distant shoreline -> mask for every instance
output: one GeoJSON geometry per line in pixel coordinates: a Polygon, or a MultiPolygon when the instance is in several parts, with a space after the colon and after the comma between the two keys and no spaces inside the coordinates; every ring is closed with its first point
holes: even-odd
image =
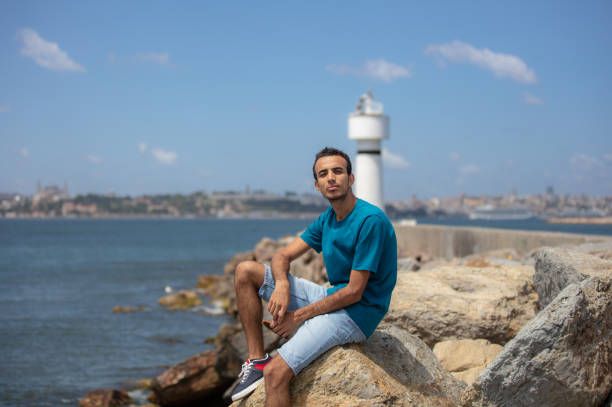
{"type": "Polygon", "coordinates": [[[3,220],[235,220],[256,220],[293,219],[315,219],[321,213],[301,213],[299,214],[277,214],[271,215],[269,214],[235,215],[219,217],[209,216],[193,216],[187,215],[183,216],[165,215],[120,215],[114,214],[90,216],[13,216],[0,216],[0,221],[3,220]]]}
{"type": "Polygon", "coordinates": [[[612,217],[603,217],[601,218],[551,218],[547,220],[548,223],[559,224],[587,224],[608,225],[612,225],[612,217]]]}

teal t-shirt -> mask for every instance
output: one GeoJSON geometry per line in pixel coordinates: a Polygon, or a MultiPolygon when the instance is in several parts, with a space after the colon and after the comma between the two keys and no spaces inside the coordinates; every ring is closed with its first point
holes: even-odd
{"type": "Polygon", "coordinates": [[[367,284],[360,301],[345,308],[367,338],[372,334],[388,310],[393,289],[396,283],[397,273],[397,245],[395,233],[392,224],[382,210],[368,202],[358,199],[355,206],[348,216],[341,221],[337,221],[335,212],[331,206],[312,223],[300,237],[311,247],[318,252],[322,251],[329,280],[332,286],[327,290],[329,295],[348,284],[351,270],[371,271],[367,284]]]}

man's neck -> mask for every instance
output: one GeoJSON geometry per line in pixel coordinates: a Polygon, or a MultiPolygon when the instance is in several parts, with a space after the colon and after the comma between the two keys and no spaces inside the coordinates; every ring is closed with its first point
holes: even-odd
{"type": "Polygon", "coordinates": [[[336,220],[341,221],[349,215],[353,209],[357,201],[357,199],[350,190],[343,199],[339,200],[330,201],[336,215],[336,220]]]}

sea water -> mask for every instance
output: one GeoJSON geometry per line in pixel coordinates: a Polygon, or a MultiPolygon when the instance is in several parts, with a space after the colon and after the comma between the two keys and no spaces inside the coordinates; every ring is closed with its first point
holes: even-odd
{"type": "Polygon", "coordinates": [[[158,305],[157,300],[164,295],[166,285],[174,290],[194,288],[199,274],[221,274],[224,263],[235,253],[250,250],[263,237],[277,238],[300,231],[312,221],[303,219],[259,220],[174,220],[159,219],[137,220],[59,220],[0,220],[0,406],[43,406],[76,405],[81,397],[94,388],[123,387],[125,382],[156,376],[169,366],[212,347],[203,341],[215,334],[226,318],[205,315],[201,312],[169,311],[158,305]],[[113,314],[113,307],[118,306],[146,307],[144,311],[113,314]]]}

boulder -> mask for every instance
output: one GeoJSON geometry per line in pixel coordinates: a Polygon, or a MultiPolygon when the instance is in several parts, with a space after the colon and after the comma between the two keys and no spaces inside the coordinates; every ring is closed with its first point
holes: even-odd
{"type": "Polygon", "coordinates": [[[480,373],[486,368],[501,351],[503,347],[500,345],[491,343],[485,339],[464,339],[462,340],[454,340],[439,342],[434,346],[433,351],[440,362],[443,368],[457,378],[469,384],[475,382],[480,373]]]}
{"type": "MultiPolygon", "coordinates": [[[[292,405],[299,406],[429,406],[455,406],[465,385],[444,371],[430,349],[417,338],[397,327],[390,327],[383,330],[377,330],[369,340],[359,345],[354,344],[335,347],[325,353],[293,379],[291,383],[292,405]]],[[[232,407],[245,406],[263,406],[265,398],[265,386],[261,384],[250,397],[234,403],[232,407]]]]}
{"type": "Polygon", "coordinates": [[[270,263],[271,259],[275,252],[284,246],[282,242],[278,241],[265,237],[256,244],[254,251],[255,261],[262,263],[270,263]]]}
{"type": "Polygon", "coordinates": [[[218,291],[218,287],[221,281],[223,276],[215,275],[200,275],[197,280],[196,287],[197,289],[202,291],[205,294],[212,297],[216,295],[218,291]]]}
{"type": "Polygon", "coordinates": [[[515,338],[507,344],[499,355],[483,372],[475,383],[463,395],[463,406],[567,406],[600,406],[608,396],[612,387],[612,280],[600,277],[591,277],[579,283],[570,284],[543,310],[519,332],[515,338]]]}
{"type": "Polygon", "coordinates": [[[113,307],[113,313],[121,313],[134,312],[143,311],[147,309],[145,306],[132,307],[130,306],[117,306],[113,307]]]}
{"type": "Polygon", "coordinates": [[[323,285],[327,283],[328,279],[322,254],[318,253],[312,249],[309,250],[290,264],[290,273],[295,276],[323,285]]]}
{"type": "Polygon", "coordinates": [[[178,292],[167,295],[159,299],[158,302],[159,304],[168,308],[172,310],[187,309],[203,304],[195,291],[183,290],[178,292]]]}
{"type": "Polygon", "coordinates": [[[116,406],[127,405],[133,401],[125,391],[113,389],[96,389],[87,393],[79,403],[79,406],[84,407],[112,407],[116,406]]]}
{"type": "Polygon", "coordinates": [[[498,265],[499,266],[508,265],[533,264],[531,259],[522,255],[514,248],[503,249],[495,250],[474,254],[458,259],[457,260],[458,265],[465,265],[471,267],[486,267],[498,265]]]}
{"type": "Polygon", "coordinates": [[[420,262],[415,259],[416,258],[410,257],[401,257],[403,258],[398,258],[397,264],[398,268],[398,270],[417,271],[421,268],[420,262]]]}
{"type": "Polygon", "coordinates": [[[579,282],[591,276],[602,275],[612,277],[612,261],[603,260],[590,254],[564,248],[542,248],[536,252],[535,257],[536,261],[535,266],[534,284],[539,297],[540,307],[545,308],[568,285],[579,282]]]}
{"type": "Polygon", "coordinates": [[[243,261],[251,261],[255,260],[255,254],[251,251],[249,252],[239,253],[235,255],[224,265],[223,272],[225,275],[229,275],[233,276],[235,271],[236,266],[243,261]]]}
{"type": "Polygon", "coordinates": [[[591,254],[595,256],[603,259],[612,260],[612,239],[607,239],[600,242],[595,242],[585,243],[576,247],[575,250],[585,253],[591,254]]]}
{"type": "Polygon", "coordinates": [[[153,380],[152,387],[157,402],[164,406],[188,406],[198,402],[207,401],[221,402],[221,396],[225,389],[230,386],[240,372],[242,362],[235,357],[236,351],[227,346],[211,351],[207,351],[192,357],[170,368],[153,380]]]}
{"type": "Polygon", "coordinates": [[[477,268],[462,266],[443,266],[435,269],[416,272],[404,271],[398,274],[397,284],[393,293],[389,311],[383,321],[383,325],[393,325],[402,327],[420,338],[431,347],[438,342],[453,339],[485,339],[498,344],[504,344],[517,334],[520,328],[535,316],[537,305],[537,296],[531,282],[533,266],[506,266],[477,268]]]}

